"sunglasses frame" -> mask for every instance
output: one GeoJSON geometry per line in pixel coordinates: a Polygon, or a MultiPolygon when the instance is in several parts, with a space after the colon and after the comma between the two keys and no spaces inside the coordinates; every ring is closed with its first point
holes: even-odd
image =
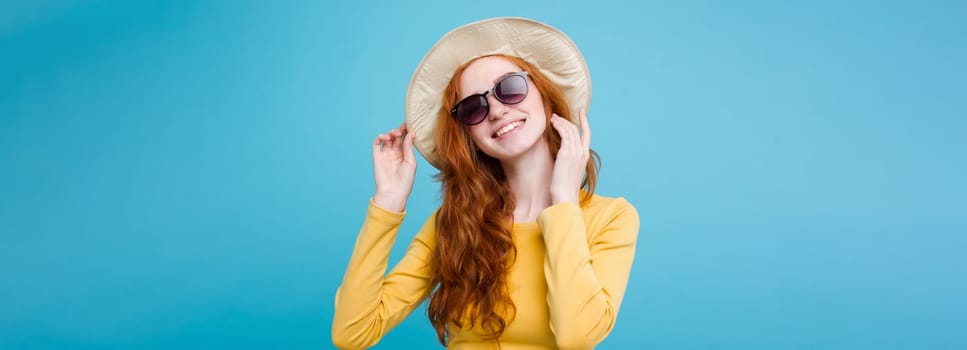
{"type": "Polygon", "coordinates": [[[505,105],[515,105],[521,103],[529,93],[528,71],[517,72],[509,73],[496,82],[492,88],[482,93],[469,95],[454,105],[454,107],[450,110],[451,116],[466,125],[476,125],[486,120],[489,115],[489,102],[486,98],[486,94],[493,94],[496,100],[505,105]],[[506,80],[515,76],[521,76],[524,80],[524,98],[517,102],[513,103],[505,102],[499,95],[494,92],[498,86],[506,80]],[[486,109],[484,116],[477,123],[468,123],[462,119],[457,115],[457,111],[460,105],[474,97],[483,97],[484,105],[486,109]]]}

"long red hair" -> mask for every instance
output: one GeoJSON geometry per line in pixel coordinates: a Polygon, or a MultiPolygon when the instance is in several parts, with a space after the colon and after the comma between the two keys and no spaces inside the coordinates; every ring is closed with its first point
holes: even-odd
{"type": "MultiPolygon", "coordinates": [[[[443,95],[443,104],[438,116],[435,140],[443,164],[436,178],[442,184],[442,204],[437,214],[438,244],[431,257],[433,289],[427,312],[441,343],[446,347],[449,323],[461,327],[481,327],[485,334],[497,339],[515,316],[516,309],[507,289],[507,271],[514,261],[516,250],[511,233],[515,200],[499,161],[476,149],[470,137],[467,127],[452,117],[449,112],[459,98],[459,79],[472,60],[456,69],[443,95]]],[[[520,58],[496,54],[525,70],[541,95],[546,114],[545,140],[554,159],[561,144],[561,137],[550,124],[552,112],[570,121],[572,114],[563,93],[534,66],[520,58]]],[[[582,187],[585,191],[581,199],[583,204],[594,194],[600,158],[592,149],[582,187]]]]}

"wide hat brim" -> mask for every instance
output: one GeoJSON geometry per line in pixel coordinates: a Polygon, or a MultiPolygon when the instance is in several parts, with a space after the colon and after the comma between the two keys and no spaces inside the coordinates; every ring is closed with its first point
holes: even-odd
{"type": "Polygon", "coordinates": [[[562,32],[546,24],[525,18],[509,17],[499,17],[474,22],[457,28],[444,35],[428,52],[417,66],[407,90],[405,106],[405,118],[408,131],[414,133],[414,144],[427,161],[440,170],[443,164],[437,152],[434,137],[437,121],[442,105],[442,95],[457,68],[470,60],[483,56],[502,54],[519,57],[536,66],[544,76],[561,89],[569,105],[572,118],[576,118],[576,111],[589,108],[591,94],[591,78],[586,62],[575,44],[562,32]]]}

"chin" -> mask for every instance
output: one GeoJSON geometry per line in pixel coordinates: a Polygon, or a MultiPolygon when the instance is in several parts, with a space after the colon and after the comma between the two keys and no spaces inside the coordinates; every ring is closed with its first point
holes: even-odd
{"type": "Polygon", "coordinates": [[[494,144],[489,150],[485,150],[484,153],[499,160],[515,159],[520,157],[529,152],[535,151],[541,143],[542,138],[539,134],[536,139],[520,140],[505,140],[510,141],[503,144],[494,144]]]}

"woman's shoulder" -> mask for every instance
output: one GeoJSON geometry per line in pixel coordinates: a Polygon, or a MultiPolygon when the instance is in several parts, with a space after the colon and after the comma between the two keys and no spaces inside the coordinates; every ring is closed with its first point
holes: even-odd
{"type": "Polygon", "coordinates": [[[600,240],[605,240],[627,242],[634,242],[637,238],[640,221],[638,213],[634,206],[625,197],[613,197],[594,194],[591,198],[582,208],[582,213],[589,236],[589,241],[600,240]]]}
{"type": "Polygon", "coordinates": [[[590,200],[581,206],[582,213],[585,218],[592,221],[599,221],[610,222],[617,219],[620,221],[629,221],[636,222],[639,220],[637,211],[633,205],[624,197],[613,197],[593,194],[590,200]]]}
{"type": "MultiPolygon", "coordinates": [[[[590,200],[582,205],[582,209],[585,211],[600,211],[623,210],[634,210],[634,206],[624,197],[617,197],[605,196],[595,193],[591,196],[590,200]]],[[[582,196],[584,193],[582,190],[582,196]]]]}

